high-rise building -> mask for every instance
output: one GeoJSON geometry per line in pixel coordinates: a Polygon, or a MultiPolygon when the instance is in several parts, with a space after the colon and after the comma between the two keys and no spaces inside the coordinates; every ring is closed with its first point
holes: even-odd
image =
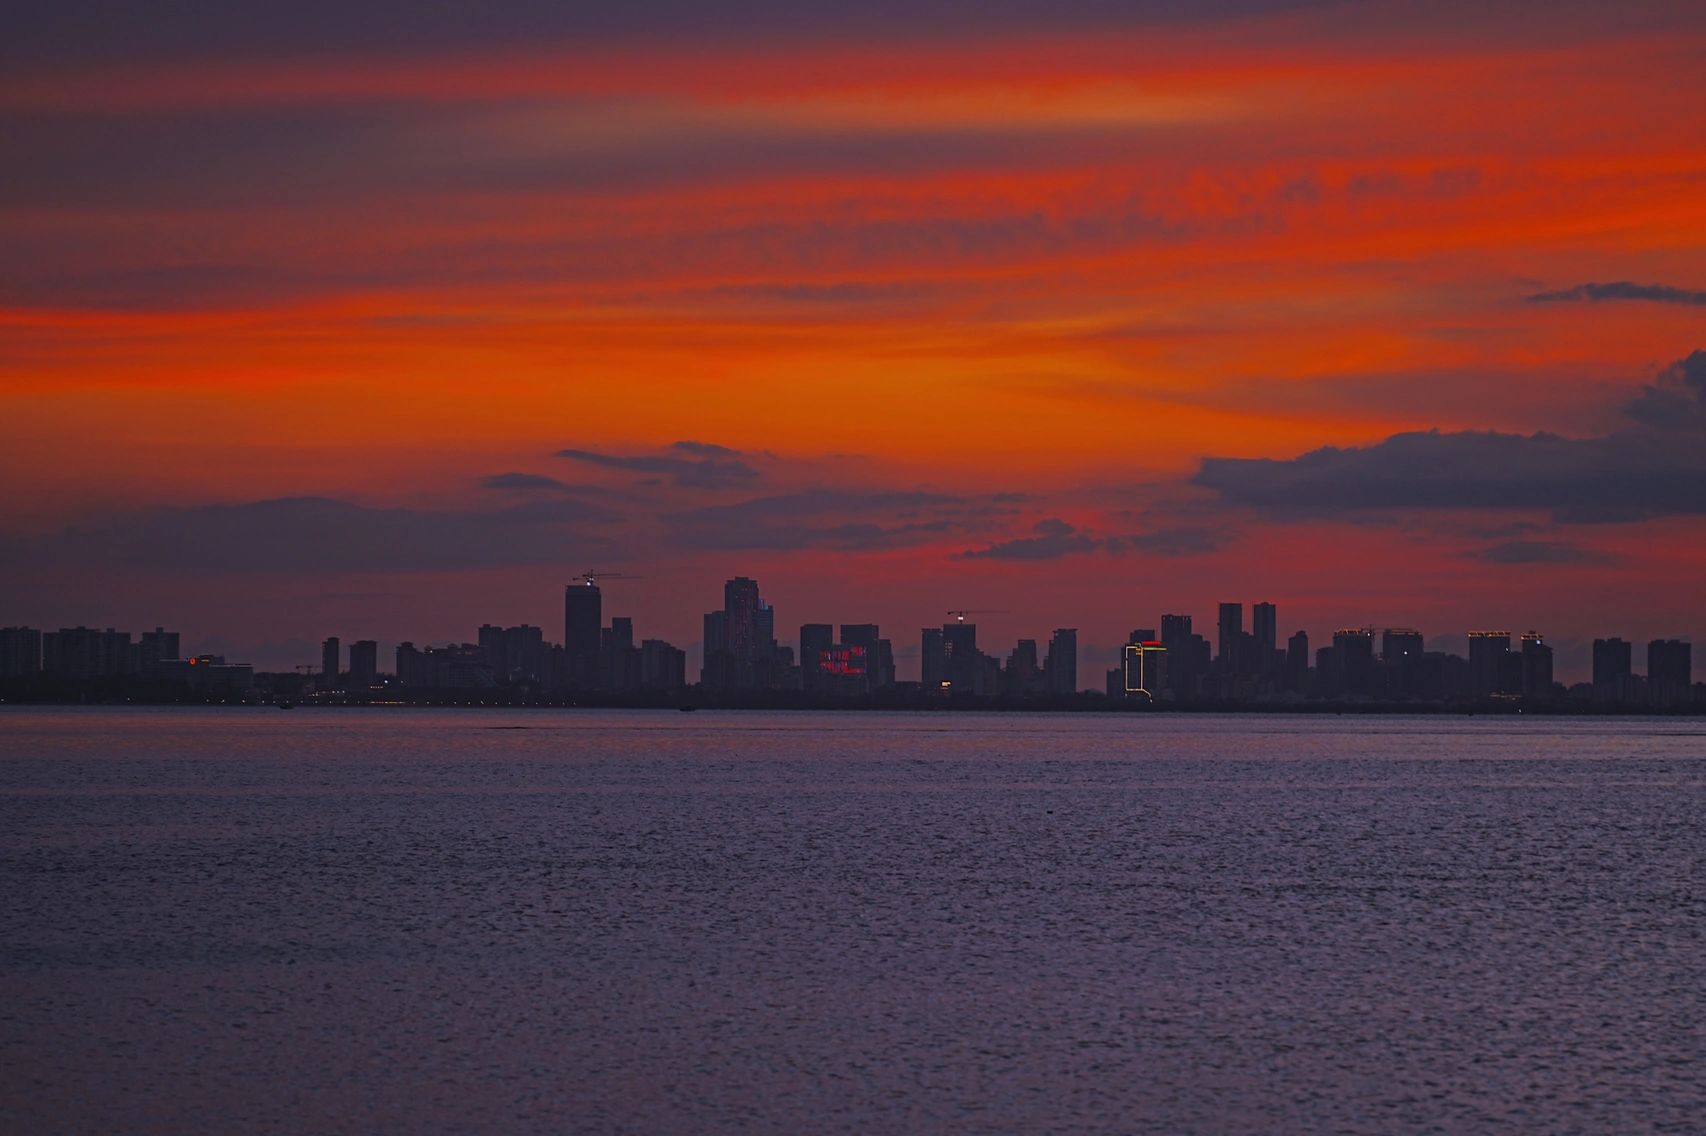
{"type": "Polygon", "coordinates": [[[1382,633],[1380,661],[1390,666],[1402,665],[1406,659],[1419,657],[1424,651],[1424,638],[1421,632],[1405,628],[1386,628],[1382,633]]]}
{"type": "Polygon", "coordinates": [[[1482,698],[1498,693],[1515,693],[1505,689],[1505,659],[1510,653],[1510,633],[1506,631],[1481,630],[1468,632],[1470,696],[1482,698]]]}
{"type": "Polygon", "coordinates": [[[1023,697],[1038,693],[1043,686],[1043,673],[1039,663],[1037,644],[1034,639],[1021,639],[1009,655],[1003,671],[1003,693],[1010,696],[1023,697]]]}
{"type": "Polygon", "coordinates": [[[359,640],[352,643],[349,650],[349,665],[350,687],[356,691],[371,687],[377,682],[378,673],[377,662],[378,643],[373,640],[359,640]]]}
{"type": "Polygon", "coordinates": [[[1538,632],[1530,631],[1523,634],[1520,639],[1520,691],[1526,700],[1545,700],[1551,698],[1553,683],[1553,652],[1538,632]]]}
{"type": "Polygon", "coordinates": [[[931,627],[922,629],[920,654],[921,666],[921,686],[927,691],[939,691],[945,679],[946,661],[943,629],[931,627]]]}
{"type": "Polygon", "coordinates": [[[1594,639],[1592,650],[1592,683],[1594,700],[1602,702],[1616,702],[1625,700],[1630,696],[1632,685],[1632,644],[1620,638],[1594,639]]]}
{"type": "Polygon", "coordinates": [[[1368,697],[1374,694],[1374,632],[1371,627],[1336,630],[1333,643],[1334,659],[1341,695],[1353,697],[1368,697]]]}
{"type": "Polygon", "coordinates": [[[882,684],[881,665],[881,641],[879,625],[874,624],[841,624],[839,644],[864,657],[865,671],[860,688],[866,691],[879,688],[882,684]]]}
{"type": "Polygon", "coordinates": [[[141,633],[138,643],[138,673],[145,678],[154,678],[162,663],[181,659],[179,633],[166,631],[157,626],[153,631],[141,633]]]}
{"type": "Polygon", "coordinates": [[[1310,662],[1309,639],[1306,631],[1300,630],[1288,639],[1285,670],[1287,689],[1295,693],[1304,694],[1308,693],[1310,673],[1310,662]]]}
{"type": "Polygon", "coordinates": [[[831,648],[835,642],[833,625],[825,623],[810,623],[801,625],[799,636],[801,677],[803,689],[810,691],[817,689],[823,652],[831,648]]]}
{"type": "Polygon", "coordinates": [[[19,626],[0,629],[0,677],[20,677],[40,673],[42,669],[42,634],[38,629],[19,626]]]}
{"type": "Polygon", "coordinates": [[[598,684],[602,644],[602,599],[600,589],[589,579],[565,586],[564,644],[567,686],[574,689],[591,689],[598,684]]]}
{"type": "Polygon", "coordinates": [[[1220,603],[1218,613],[1218,624],[1217,659],[1222,669],[1231,669],[1236,667],[1240,639],[1243,634],[1242,603],[1220,603]]]}
{"type": "Polygon", "coordinates": [[[664,641],[649,639],[642,642],[639,649],[640,661],[640,685],[643,690],[664,692],[681,690],[686,684],[686,657],[685,652],[664,641]]]}
{"type": "Polygon", "coordinates": [[[1649,641],[1647,655],[1648,687],[1650,697],[1656,705],[1675,705],[1689,700],[1692,694],[1691,655],[1691,643],[1681,640],[1670,639],[1649,641]]]}
{"type": "Polygon", "coordinates": [[[943,680],[949,690],[959,693],[982,693],[982,656],[977,645],[977,624],[957,621],[942,625],[943,680]]]}
{"type": "Polygon", "coordinates": [[[119,676],[135,672],[135,660],[130,633],[110,629],[100,630],[77,626],[46,633],[42,636],[42,658],[44,671],[64,677],[81,679],[119,676]]]}
{"type": "Polygon", "coordinates": [[[601,632],[600,689],[627,693],[640,687],[641,660],[639,650],[634,643],[633,621],[631,617],[613,617],[608,628],[601,632]]]}
{"type": "Polygon", "coordinates": [[[322,644],[321,681],[322,688],[333,688],[337,684],[341,669],[341,656],[340,641],[337,636],[326,637],[322,644]]]}
{"type": "Polygon", "coordinates": [[[1272,665],[1277,647],[1277,606],[1270,602],[1259,602],[1254,605],[1252,616],[1252,634],[1258,669],[1266,672],[1272,665]]]}
{"type": "Polygon", "coordinates": [[[1077,662],[1077,630],[1069,628],[1055,629],[1051,636],[1043,667],[1048,690],[1051,695],[1069,695],[1078,693],[1077,662]]]}
{"type": "Polygon", "coordinates": [[[757,582],[747,577],[734,577],[725,583],[723,610],[706,616],[705,657],[701,680],[709,687],[736,690],[762,690],[776,687],[782,676],[782,655],[774,636],[775,612],[762,600],[757,582]]]}
{"type": "Polygon", "coordinates": [[[1152,639],[1125,645],[1122,652],[1123,693],[1127,696],[1144,696],[1153,700],[1160,697],[1169,689],[1167,675],[1168,651],[1159,641],[1152,639]]]}

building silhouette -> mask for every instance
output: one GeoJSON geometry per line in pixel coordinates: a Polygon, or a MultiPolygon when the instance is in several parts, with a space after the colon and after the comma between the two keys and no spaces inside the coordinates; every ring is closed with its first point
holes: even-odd
{"type": "Polygon", "coordinates": [[[757,582],[747,577],[735,577],[725,583],[722,611],[707,613],[704,620],[704,658],[701,680],[707,688],[734,691],[754,691],[776,689],[780,683],[783,660],[774,636],[774,611],[762,599],[757,582]]]}
{"type": "Polygon", "coordinates": [[[0,677],[16,678],[38,674],[42,671],[42,634],[38,629],[19,626],[0,629],[0,677]]]}
{"type": "Polygon", "coordinates": [[[1649,641],[1647,652],[1647,682],[1650,699],[1656,705],[1666,706],[1680,704],[1692,696],[1691,643],[1675,639],[1661,639],[1649,641]]]}
{"type": "Polygon", "coordinates": [[[598,686],[603,643],[602,628],[602,599],[600,590],[591,579],[566,585],[564,601],[564,666],[563,685],[572,690],[589,690],[598,686]]]}
{"type": "Polygon", "coordinates": [[[359,640],[352,643],[349,649],[349,687],[356,690],[362,690],[370,688],[378,682],[378,643],[373,640],[359,640]]]}
{"type": "Polygon", "coordinates": [[[1510,655],[1510,632],[1499,630],[1473,630],[1468,633],[1469,654],[1468,659],[1470,695],[1476,698],[1486,698],[1498,693],[1513,693],[1514,689],[1507,686],[1506,658],[1510,655]]]}
{"type": "Polygon", "coordinates": [[[321,651],[320,684],[323,689],[335,689],[339,683],[341,668],[341,656],[340,641],[338,637],[332,635],[323,641],[321,651]]]}
{"type": "Polygon", "coordinates": [[[824,653],[835,645],[834,626],[827,623],[810,623],[801,625],[799,636],[800,655],[799,660],[803,690],[814,691],[821,689],[820,676],[824,653]]]}
{"type": "Polygon", "coordinates": [[[1055,629],[1051,636],[1047,655],[1044,661],[1045,683],[1050,695],[1072,695],[1078,692],[1077,663],[1077,629],[1055,629]]]}
{"type": "Polygon", "coordinates": [[[1594,639],[1592,649],[1592,691],[1594,700],[1605,703],[1623,702],[1631,697],[1633,685],[1632,656],[1632,644],[1620,638],[1594,639]]]}

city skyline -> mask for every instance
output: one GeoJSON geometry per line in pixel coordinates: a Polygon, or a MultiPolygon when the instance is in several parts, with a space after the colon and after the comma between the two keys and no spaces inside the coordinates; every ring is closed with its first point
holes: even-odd
{"type": "Polygon", "coordinates": [[[939,608],[1008,609],[1015,637],[1075,626],[1086,645],[1112,646],[1152,607],[1208,613],[1227,596],[1270,595],[1296,626],[1540,627],[1580,669],[1594,636],[1706,636],[1706,210],[1705,15],[1697,5],[1640,1],[1537,10],[1405,2],[1017,5],[752,4],[710,15],[679,4],[611,6],[259,8],[146,18],[109,0],[76,0],[20,15],[0,48],[0,106],[10,172],[0,202],[0,589],[15,624],[170,625],[229,654],[281,665],[316,648],[308,626],[377,640],[446,639],[486,620],[552,626],[539,602],[574,564],[628,572],[673,642],[701,640],[698,579],[767,579],[781,609],[920,624],[939,608]]]}
{"type": "Polygon", "coordinates": [[[810,622],[779,626],[777,612],[752,577],[735,576],[723,584],[723,606],[703,615],[703,639],[682,645],[650,634],[644,613],[607,615],[599,580],[632,580],[626,574],[586,571],[562,587],[561,643],[538,624],[481,623],[476,639],[451,635],[440,644],[415,637],[391,643],[331,635],[319,641],[318,663],[298,662],[283,667],[225,658],[214,641],[180,652],[181,634],[158,626],[132,644],[129,631],[84,627],[0,626],[0,675],[152,675],[153,664],[203,666],[198,678],[291,671],[362,690],[386,677],[416,689],[520,684],[551,692],[702,689],[708,692],[791,690],[867,693],[901,683],[986,697],[1064,695],[1087,691],[1217,701],[1270,701],[1286,696],[1432,700],[1520,693],[1545,701],[1587,683],[1601,701],[1688,701],[1694,697],[1689,636],[1664,636],[1646,641],[1646,668],[1635,666],[1634,641],[1609,634],[1594,637],[1585,666],[1575,667],[1540,629],[1479,628],[1459,634],[1372,623],[1335,628],[1326,636],[1305,627],[1286,632],[1276,603],[1244,601],[1218,602],[1212,626],[1187,612],[1169,612],[1128,632],[1118,646],[1092,643],[1082,653],[1076,626],[1007,641],[986,632],[979,643],[978,618],[1012,616],[1007,609],[948,609],[944,623],[922,627],[918,638],[882,635],[883,623],[810,622]],[[380,665],[381,654],[396,661],[391,671],[380,665]],[[55,656],[78,660],[69,671],[55,656]]]}

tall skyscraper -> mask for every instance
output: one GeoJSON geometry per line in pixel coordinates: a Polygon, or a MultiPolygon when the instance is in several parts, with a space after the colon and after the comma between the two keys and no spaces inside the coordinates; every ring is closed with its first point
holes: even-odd
{"type": "Polygon", "coordinates": [[[1310,667],[1309,639],[1306,631],[1300,630],[1288,639],[1285,669],[1287,688],[1294,693],[1307,694],[1309,689],[1310,667]]]}
{"type": "Polygon", "coordinates": [[[946,659],[943,628],[928,627],[921,630],[921,686],[928,692],[939,691],[945,679],[946,659]]]}
{"type": "Polygon", "coordinates": [[[576,689],[590,689],[598,684],[602,641],[602,601],[600,589],[591,580],[565,586],[564,651],[568,685],[576,689]]]}
{"type": "Polygon", "coordinates": [[[1277,643],[1277,606],[1270,602],[1259,602],[1254,605],[1252,619],[1252,633],[1256,654],[1257,669],[1266,672],[1273,666],[1277,643]]]}
{"type": "Polygon", "coordinates": [[[833,647],[835,642],[833,625],[825,623],[802,624],[799,633],[801,678],[803,688],[809,691],[817,689],[823,653],[833,647]]]}
{"type": "Polygon", "coordinates": [[[1620,638],[1594,639],[1592,650],[1592,684],[1595,701],[1616,702],[1628,699],[1632,686],[1632,644],[1620,638]]]}
{"type": "Polygon", "coordinates": [[[1671,639],[1649,641],[1647,654],[1648,688],[1653,703],[1661,705],[1675,705],[1686,701],[1692,696],[1691,645],[1688,641],[1671,639]]]}
{"type": "Polygon", "coordinates": [[[781,654],[774,636],[775,612],[762,600],[757,582],[747,577],[734,577],[725,583],[723,611],[706,616],[705,660],[701,679],[709,686],[737,690],[760,690],[774,688],[780,680],[781,654]]]}
{"type": "Polygon", "coordinates": [[[1418,658],[1424,651],[1424,637],[1419,631],[1402,628],[1387,628],[1382,632],[1381,649],[1381,661],[1390,666],[1400,665],[1407,659],[1418,658]]]}
{"type": "Polygon", "coordinates": [[[942,678],[953,692],[968,693],[981,693],[981,654],[977,645],[977,628],[975,623],[957,621],[942,625],[941,634],[943,661],[942,678]]]}
{"type": "Polygon", "coordinates": [[[1218,628],[1217,655],[1222,667],[1226,669],[1235,665],[1239,639],[1243,633],[1242,603],[1220,603],[1218,611],[1218,628]]]}
{"type": "Polygon", "coordinates": [[[1333,636],[1334,664],[1337,669],[1342,695],[1368,698],[1374,693],[1374,633],[1372,628],[1337,630],[1333,636]]]}
{"type": "Polygon", "coordinates": [[[876,689],[882,685],[882,652],[879,626],[875,624],[841,624],[840,629],[840,644],[852,650],[855,655],[862,651],[866,669],[863,685],[864,690],[876,689]]]}
{"type": "Polygon", "coordinates": [[[1553,682],[1553,652],[1538,632],[1530,631],[1522,635],[1520,641],[1520,691],[1525,699],[1542,701],[1551,698],[1553,682]]]}
{"type": "Polygon", "coordinates": [[[322,644],[321,681],[323,687],[330,688],[336,685],[341,669],[341,658],[340,641],[337,636],[326,637],[322,644]]]}
{"type": "Polygon", "coordinates": [[[1470,694],[1474,697],[1484,697],[1503,692],[1504,659],[1510,654],[1510,633],[1506,631],[1469,631],[1469,670],[1470,694]]]}
{"type": "Polygon", "coordinates": [[[1044,663],[1045,680],[1050,694],[1070,695],[1078,692],[1076,629],[1061,628],[1053,631],[1044,663]]]}
{"type": "Polygon", "coordinates": [[[1168,651],[1159,641],[1151,639],[1127,644],[1122,651],[1123,693],[1127,696],[1142,696],[1153,700],[1162,696],[1168,689],[1167,671],[1168,651]]]}
{"type": "Polygon", "coordinates": [[[1003,671],[1003,693],[1010,696],[1023,697],[1033,694],[1043,685],[1043,671],[1039,664],[1037,644],[1034,639],[1020,639],[1009,655],[1003,671]]]}

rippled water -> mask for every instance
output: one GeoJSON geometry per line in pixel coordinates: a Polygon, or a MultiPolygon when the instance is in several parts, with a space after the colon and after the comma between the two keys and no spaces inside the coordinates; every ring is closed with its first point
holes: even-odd
{"type": "Polygon", "coordinates": [[[240,1132],[1560,1132],[1701,1131],[1706,1120],[1706,727],[1700,721],[697,713],[15,709],[0,711],[0,1088],[7,1132],[240,1132]]]}

